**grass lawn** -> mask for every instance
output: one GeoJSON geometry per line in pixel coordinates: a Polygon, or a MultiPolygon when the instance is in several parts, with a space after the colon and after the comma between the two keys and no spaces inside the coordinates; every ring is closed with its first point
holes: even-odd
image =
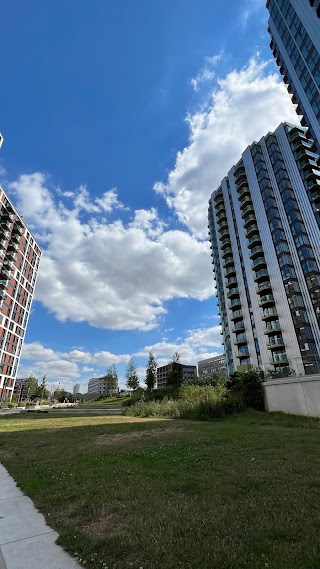
{"type": "Polygon", "coordinates": [[[63,546],[90,568],[169,569],[320,569],[320,420],[264,413],[248,412],[219,421],[207,423],[108,416],[11,415],[0,419],[0,460],[45,516],[49,524],[60,533],[63,546]]]}

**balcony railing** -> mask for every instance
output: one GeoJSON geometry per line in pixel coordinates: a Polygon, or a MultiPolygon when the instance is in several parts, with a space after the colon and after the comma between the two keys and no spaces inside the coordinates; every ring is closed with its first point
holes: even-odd
{"type": "Polygon", "coordinates": [[[272,357],[270,359],[270,363],[273,364],[282,363],[286,363],[288,362],[288,358],[286,354],[285,353],[281,354],[274,353],[272,357]]]}
{"type": "Polygon", "coordinates": [[[279,322],[278,321],[276,322],[268,322],[266,325],[265,334],[268,334],[274,332],[281,331],[281,327],[279,322]]]}
{"type": "Polygon", "coordinates": [[[262,317],[263,321],[264,320],[271,318],[278,317],[278,314],[276,308],[272,307],[273,308],[268,308],[264,309],[262,317]]]}
{"type": "Polygon", "coordinates": [[[259,306],[261,306],[265,305],[269,303],[274,303],[274,298],[272,294],[268,294],[268,295],[261,296],[260,299],[259,306]]]}
{"type": "Polygon", "coordinates": [[[254,281],[255,280],[257,282],[261,279],[265,277],[269,277],[268,271],[266,269],[262,269],[258,271],[257,270],[254,281]]]}
{"type": "Polygon", "coordinates": [[[260,284],[256,287],[256,291],[259,295],[263,290],[272,289],[270,281],[267,281],[260,284]]]}
{"type": "Polygon", "coordinates": [[[242,310],[238,310],[234,311],[230,319],[233,321],[239,318],[243,318],[243,315],[242,310]]]}
{"type": "Polygon", "coordinates": [[[273,336],[272,338],[271,336],[267,344],[268,349],[270,349],[284,346],[284,342],[282,337],[280,336],[273,336]]]}
{"type": "Polygon", "coordinates": [[[266,261],[264,257],[259,257],[255,259],[254,260],[252,263],[252,269],[255,271],[264,266],[266,266],[266,261]]]}

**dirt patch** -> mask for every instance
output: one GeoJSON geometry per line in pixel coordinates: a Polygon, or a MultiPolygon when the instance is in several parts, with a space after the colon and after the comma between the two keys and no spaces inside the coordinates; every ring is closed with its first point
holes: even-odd
{"type": "Polygon", "coordinates": [[[117,516],[111,513],[112,514],[103,514],[98,520],[94,520],[82,527],[82,531],[88,536],[98,538],[102,538],[107,535],[116,534],[125,534],[126,530],[124,523],[121,523],[117,518],[117,516]]]}
{"type": "Polygon", "coordinates": [[[100,445],[111,446],[115,444],[135,440],[145,438],[156,438],[160,436],[180,433],[184,433],[187,431],[179,426],[175,428],[164,428],[150,429],[138,431],[134,431],[125,433],[119,433],[112,435],[107,435],[107,434],[98,436],[95,442],[100,445]]]}

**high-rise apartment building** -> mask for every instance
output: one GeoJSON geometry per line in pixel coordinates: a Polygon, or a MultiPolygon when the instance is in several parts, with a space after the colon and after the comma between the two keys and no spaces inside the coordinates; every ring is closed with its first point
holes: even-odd
{"type": "Polygon", "coordinates": [[[292,97],[293,103],[297,104],[297,114],[303,115],[302,124],[309,127],[308,137],[313,138],[317,146],[317,151],[320,152],[320,7],[319,0],[267,0],[267,7],[270,14],[268,30],[271,36],[271,48],[284,80],[292,97]]]}
{"type": "Polygon", "coordinates": [[[12,397],[22,347],[30,313],[40,259],[41,251],[22,218],[18,214],[5,192],[0,187],[0,331],[0,400],[6,397],[12,397]]]}
{"type": "Polygon", "coordinates": [[[246,149],[237,165],[232,168],[217,190],[211,195],[208,214],[212,253],[227,366],[229,372],[246,366],[259,367],[269,372],[271,376],[315,373],[320,371],[319,361],[320,347],[320,175],[313,143],[305,137],[305,129],[288,124],[282,124],[277,129],[246,149]]]}
{"type": "Polygon", "coordinates": [[[80,389],[80,383],[76,383],[73,388],[73,394],[76,394],[81,392],[80,389]]]}

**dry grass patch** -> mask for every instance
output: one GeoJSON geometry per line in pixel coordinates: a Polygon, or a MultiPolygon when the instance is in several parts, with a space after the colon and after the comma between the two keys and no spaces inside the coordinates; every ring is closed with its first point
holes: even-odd
{"type": "Polygon", "coordinates": [[[99,435],[95,441],[96,444],[101,445],[108,446],[112,446],[118,443],[128,442],[143,438],[157,438],[164,435],[180,434],[184,434],[187,432],[184,428],[178,427],[163,427],[165,428],[148,429],[136,431],[127,432],[123,433],[99,435]]]}

